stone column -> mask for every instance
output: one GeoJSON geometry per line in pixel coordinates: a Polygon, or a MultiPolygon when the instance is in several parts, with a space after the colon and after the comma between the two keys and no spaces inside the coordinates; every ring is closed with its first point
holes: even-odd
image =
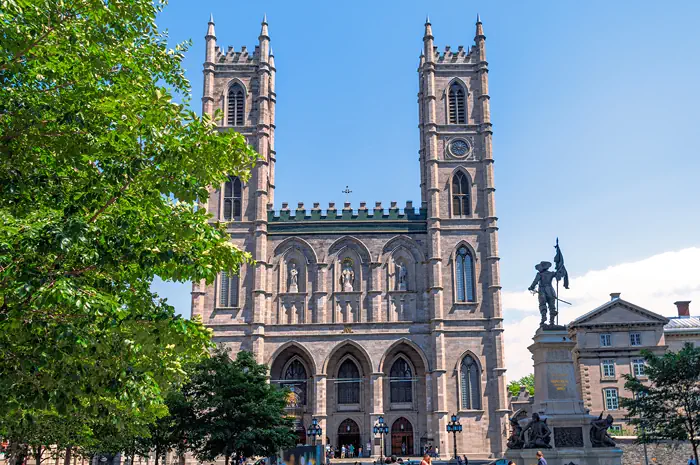
{"type": "Polygon", "coordinates": [[[374,436],[373,429],[374,426],[377,422],[379,417],[384,415],[383,400],[384,402],[384,384],[385,376],[383,372],[377,372],[371,374],[371,390],[370,394],[372,399],[372,408],[370,414],[369,432],[372,439],[372,449],[371,453],[372,457],[379,457],[380,453],[380,444],[375,444],[375,439],[381,436],[374,436]]]}
{"type": "MultiPolygon", "coordinates": [[[[318,421],[319,425],[322,429],[321,444],[325,445],[328,434],[327,427],[327,394],[326,396],[327,388],[327,375],[323,374],[314,375],[314,402],[313,415],[318,421]]],[[[317,444],[319,444],[318,439],[317,440],[317,444]]]]}

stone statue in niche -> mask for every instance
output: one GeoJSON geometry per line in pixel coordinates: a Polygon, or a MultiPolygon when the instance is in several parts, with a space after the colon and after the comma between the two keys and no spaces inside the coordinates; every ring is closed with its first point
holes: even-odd
{"type": "Polygon", "coordinates": [[[591,443],[593,447],[616,447],[615,443],[608,433],[609,428],[613,425],[614,418],[610,415],[603,419],[602,412],[599,417],[591,422],[590,437],[591,443]]]}
{"type": "Polygon", "coordinates": [[[407,269],[406,265],[399,261],[395,262],[395,290],[402,291],[407,291],[407,284],[408,276],[407,269]]]}
{"type": "Polygon", "coordinates": [[[343,268],[341,274],[340,281],[341,287],[343,292],[350,292],[354,291],[354,280],[355,276],[353,268],[352,260],[345,260],[343,263],[343,268]]]}
{"type": "Polygon", "coordinates": [[[524,448],[551,448],[550,442],[551,436],[551,431],[547,425],[545,419],[543,422],[538,413],[533,413],[532,418],[528,424],[523,429],[521,433],[521,437],[528,433],[527,439],[525,441],[524,448]]]}
{"type": "Polygon", "coordinates": [[[292,261],[289,265],[288,278],[288,287],[287,292],[294,293],[299,292],[298,287],[298,276],[299,272],[296,267],[296,263],[292,261]]]}

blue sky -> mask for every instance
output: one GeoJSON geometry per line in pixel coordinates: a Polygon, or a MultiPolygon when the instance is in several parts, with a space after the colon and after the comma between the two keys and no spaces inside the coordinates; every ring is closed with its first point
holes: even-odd
{"type": "MultiPolygon", "coordinates": [[[[209,14],[213,12],[219,46],[255,47],[263,13],[267,14],[277,70],[276,209],[283,202],[342,202],[345,184],[352,189],[351,202],[419,201],[417,106],[417,68],[426,12],[430,15],[437,47],[472,44],[476,13],[480,13],[487,39],[494,143],[502,282],[505,291],[516,292],[530,285],[534,263],[553,257],[554,238],[558,235],[570,274],[576,276],[668,252],[700,245],[700,181],[700,133],[698,122],[700,71],[699,2],[618,1],[480,2],[409,1],[297,2],[235,2],[227,1],[172,2],[158,20],[160,28],[169,30],[172,44],[191,38],[194,42],[184,62],[193,88],[195,110],[199,111],[205,34],[209,14]]],[[[155,287],[182,313],[189,315],[189,286],[156,283],[155,287]]]]}

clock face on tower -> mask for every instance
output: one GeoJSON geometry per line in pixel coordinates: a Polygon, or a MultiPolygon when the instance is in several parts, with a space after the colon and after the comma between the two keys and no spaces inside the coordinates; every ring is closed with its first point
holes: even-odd
{"type": "Polygon", "coordinates": [[[449,151],[453,156],[461,158],[465,156],[469,153],[470,149],[468,142],[462,139],[457,139],[449,142],[449,151]]]}

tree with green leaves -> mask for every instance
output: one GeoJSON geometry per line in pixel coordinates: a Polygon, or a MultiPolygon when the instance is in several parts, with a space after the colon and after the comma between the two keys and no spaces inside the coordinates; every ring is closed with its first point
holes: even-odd
{"type": "Polygon", "coordinates": [[[75,423],[74,438],[83,429],[109,422],[116,433],[146,426],[168,412],[163,403],[164,392],[187,379],[183,366],[206,356],[210,347],[210,332],[198,321],[175,316],[173,307],[150,290],[155,276],[179,282],[207,280],[210,284],[221,270],[235,273],[249,256],[232,245],[223,227],[211,222],[206,209],[208,186],[221,184],[229,174],[245,179],[258,157],[239,133],[219,131],[208,116],[200,117],[188,109],[190,89],[181,65],[187,43],[168,48],[166,35],[158,31],[155,19],[164,6],[164,0],[7,0],[0,9],[0,283],[0,436],[12,437],[23,420],[33,422],[48,412],[61,418],[90,418],[97,422],[75,423]]]}
{"type": "Polygon", "coordinates": [[[535,391],[535,385],[534,374],[530,374],[523,377],[516,381],[512,381],[508,384],[508,388],[509,392],[512,396],[516,396],[519,394],[521,386],[525,386],[530,395],[533,396],[535,391]]]}
{"type": "Polygon", "coordinates": [[[700,349],[687,342],[679,352],[667,352],[662,355],[657,355],[647,350],[642,351],[646,364],[644,370],[648,382],[631,375],[625,375],[626,381],[625,388],[632,392],[632,398],[621,398],[621,405],[628,410],[628,414],[631,424],[637,427],[637,440],[641,443],[650,443],[665,440],[674,440],[689,441],[692,446],[696,462],[698,464],[698,446],[700,442],[700,349]]]}
{"type": "Polygon", "coordinates": [[[212,357],[200,363],[183,389],[184,397],[191,407],[193,413],[180,417],[188,422],[186,437],[188,447],[198,460],[208,462],[223,457],[227,465],[232,457],[270,456],[279,450],[295,446],[297,437],[292,428],[294,420],[286,415],[285,409],[288,391],[267,382],[267,365],[257,364],[251,352],[239,352],[235,360],[231,360],[227,351],[219,349],[212,357]]]}

